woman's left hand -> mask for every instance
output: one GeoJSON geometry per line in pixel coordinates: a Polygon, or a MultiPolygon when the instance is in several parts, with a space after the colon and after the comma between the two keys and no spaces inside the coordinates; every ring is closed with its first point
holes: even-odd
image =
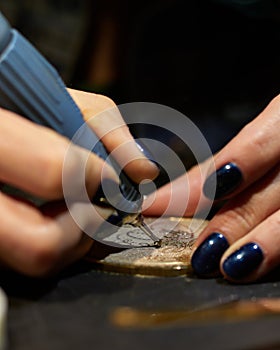
{"type": "MultiPolygon", "coordinates": [[[[197,240],[192,257],[192,266],[197,274],[204,277],[214,276],[221,272],[228,279],[235,282],[250,282],[259,279],[280,264],[280,140],[279,136],[280,124],[280,94],[267,107],[259,116],[241,130],[239,134],[226,145],[214,158],[216,171],[210,174],[205,181],[198,166],[190,170],[187,175],[190,189],[188,204],[184,215],[193,215],[197,208],[198,202],[202,209],[212,203],[207,199],[217,180],[215,196],[216,201],[225,200],[225,204],[213,218],[197,240]],[[199,202],[202,193],[204,193],[203,199],[199,202]]],[[[145,213],[149,215],[161,215],[168,206],[170,198],[174,197],[180,207],[181,194],[186,192],[185,175],[170,184],[166,185],[157,192],[154,202],[145,213]]],[[[172,215],[176,215],[176,208],[172,207],[168,212],[172,215]]],[[[207,161],[202,167],[207,167],[207,161]]]]}

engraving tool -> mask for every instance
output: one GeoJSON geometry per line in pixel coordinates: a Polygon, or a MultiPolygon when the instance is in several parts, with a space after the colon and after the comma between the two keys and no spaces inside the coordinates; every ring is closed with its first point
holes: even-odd
{"type": "MultiPolygon", "coordinates": [[[[144,222],[141,213],[143,197],[135,183],[123,172],[115,161],[110,158],[104,146],[94,133],[85,123],[78,107],[68,92],[61,78],[53,66],[35,49],[33,45],[16,30],[12,28],[4,16],[0,12],[0,106],[13,111],[37,123],[51,128],[70,139],[75,135],[78,129],[81,134],[76,143],[81,146],[90,150],[112,165],[119,175],[120,183],[118,190],[119,194],[113,196],[113,200],[105,195],[105,203],[116,209],[107,221],[119,226],[125,223],[140,227],[155,243],[158,239],[144,222]]],[[[92,202],[102,206],[104,202],[104,194],[99,192],[92,202]]]]}

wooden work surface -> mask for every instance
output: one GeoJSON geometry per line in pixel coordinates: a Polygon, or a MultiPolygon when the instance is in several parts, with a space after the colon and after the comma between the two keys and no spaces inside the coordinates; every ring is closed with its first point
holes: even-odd
{"type": "Polygon", "coordinates": [[[147,309],[177,309],[197,306],[209,301],[214,301],[233,295],[243,298],[258,297],[280,297],[280,284],[275,276],[270,280],[251,285],[238,286],[229,284],[221,279],[212,279],[206,280],[182,276],[176,277],[142,277],[130,275],[116,274],[96,270],[93,266],[87,263],[79,263],[57,278],[49,281],[40,281],[28,279],[12,274],[1,275],[1,285],[9,296],[9,305],[8,332],[10,345],[9,350],[75,350],[79,349],[118,350],[132,349],[136,350],[151,349],[169,350],[182,349],[206,349],[225,350],[230,349],[265,350],[280,349],[279,316],[267,316],[261,319],[229,324],[219,322],[212,325],[200,325],[188,327],[184,325],[168,325],[155,329],[125,330],[119,329],[110,323],[109,316],[119,306],[141,307],[147,309]]]}

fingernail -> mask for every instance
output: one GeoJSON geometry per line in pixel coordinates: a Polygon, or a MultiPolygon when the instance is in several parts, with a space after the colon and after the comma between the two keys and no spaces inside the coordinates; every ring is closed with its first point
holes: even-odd
{"type": "Polygon", "coordinates": [[[161,169],[159,165],[155,160],[155,158],[153,154],[151,152],[144,144],[141,140],[142,139],[136,139],[136,144],[138,148],[145,157],[149,160],[152,165],[156,170],[158,174],[160,173],[161,169]]]}
{"type": "Polygon", "coordinates": [[[154,162],[154,157],[150,151],[144,144],[141,140],[142,139],[136,139],[135,141],[138,148],[145,156],[147,158],[151,161],[154,162]]]}
{"type": "Polygon", "coordinates": [[[217,199],[223,198],[233,192],[239,185],[243,179],[242,174],[240,170],[235,163],[228,163],[209,176],[206,180],[203,187],[203,191],[206,197],[211,198],[217,199]]]}
{"type": "Polygon", "coordinates": [[[219,233],[213,233],[205,239],[195,251],[192,257],[191,262],[193,268],[196,274],[207,277],[219,273],[219,266],[221,257],[229,246],[227,239],[223,235],[219,233]]]}
{"type": "Polygon", "coordinates": [[[233,253],[224,261],[223,265],[223,269],[227,276],[235,280],[239,280],[245,277],[254,271],[261,263],[263,259],[263,253],[259,246],[255,243],[248,243],[233,253]]]}

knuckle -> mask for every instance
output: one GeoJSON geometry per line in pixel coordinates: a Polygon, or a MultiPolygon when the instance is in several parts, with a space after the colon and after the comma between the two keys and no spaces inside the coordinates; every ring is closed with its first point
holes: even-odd
{"type": "Polygon", "coordinates": [[[32,276],[37,277],[35,276],[41,277],[46,276],[51,274],[51,273],[54,269],[56,265],[55,262],[56,260],[52,251],[48,250],[45,246],[43,250],[42,247],[36,247],[32,253],[29,259],[30,259],[29,269],[27,273],[32,276]]]}
{"type": "Polygon", "coordinates": [[[272,116],[274,116],[275,121],[277,121],[279,120],[280,112],[280,94],[279,94],[271,100],[266,109],[266,110],[270,112],[270,116],[268,117],[273,120],[272,116]]]}
{"type": "Polygon", "coordinates": [[[280,113],[280,94],[278,95],[272,99],[271,104],[276,106],[277,107],[278,107],[280,113]]]}
{"type": "Polygon", "coordinates": [[[241,207],[236,207],[232,209],[229,209],[217,216],[220,223],[221,222],[220,226],[223,232],[231,234],[234,234],[236,230],[236,227],[238,227],[238,232],[248,232],[255,226],[256,212],[255,208],[248,206],[239,206],[241,207]]]}
{"type": "Polygon", "coordinates": [[[269,141],[265,132],[265,130],[258,130],[260,131],[256,131],[252,136],[251,140],[251,144],[255,152],[261,155],[266,152],[266,147],[269,141]]]}
{"type": "Polygon", "coordinates": [[[104,95],[98,94],[97,93],[96,97],[100,106],[101,107],[105,109],[110,108],[112,108],[116,106],[115,102],[110,98],[104,95]]]}
{"type": "Polygon", "coordinates": [[[62,190],[62,173],[64,157],[64,152],[63,152],[57,148],[55,152],[46,152],[41,156],[40,163],[40,172],[42,175],[40,179],[40,189],[43,195],[47,198],[56,198],[61,196],[62,190]]]}
{"type": "Polygon", "coordinates": [[[278,128],[275,122],[279,122],[274,118],[270,118],[262,122],[262,128],[256,128],[253,123],[248,124],[245,128],[247,132],[248,138],[248,144],[250,148],[249,152],[256,154],[261,158],[266,157],[267,159],[267,154],[270,149],[274,150],[274,144],[273,146],[274,141],[273,134],[276,127],[278,128]]]}
{"type": "Polygon", "coordinates": [[[56,267],[59,259],[59,251],[58,246],[55,241],[56,240],[51,239],[42,234],[40,238],[41,229],[37,227],[36,233],[39,233],[38,238],[31,243],[28,248],[28,252],[25,263],[25,273],[31,276],[46,276],[52,273],[56,267]]]}
{"type": "Polygon", "coordinates": [[[280,94],[274,98],[260,115],[244,126],[241,132],[244,135],[242,136],[247,138],[254,152],[260,152],[261,155],[268,151],[269,146],[274,144],[275,140],[275,130],[278,130],[280,125],[279,117],[280,115],[280,94]],[[259,126],[261,122],[261,127],[259,126]]]}
{"type": "Polygon", "coordinates": [[[108,112],[110,117],[111,113],[111,112],[117,110],[116,105],[112,99],[104,95],[96,94],[90,96],[92,97],[86,102],[88,103],[83,103],[80,107],[81,111],[86,122],[90,123],[94,129],[97,125],[96,124],[100,123],[100,118],[102,118],[103,119],[107,112],[107,118],[108,116],[108,112]]]}
{"type": "Polygon", "coordinates": [[[255,225],[256,216],[256,209],[249,205],[245,205],[245,206],[236,207],[234,210],[234,216],[237,220],[237,221],[242,227],[248,231],[255,225]]]}
{"type": "MultiPolygon", "coordinates": [[[[64,196],[70,197],[81,198],[84,190],[89,185],[87,182],[87,173],[89,168],[92,163],[92,155],[87,153],[87,151],[83,152],[76,147],[72,147],[67,153],[64,160],[61,178],[62,178],[62,189],[64,196]]],[[[97,163],[99,159],[96,159],[95,166],[98,167],[97,163]]],[[[93,182],[92,177],[89,181],[93,182]]]]}

